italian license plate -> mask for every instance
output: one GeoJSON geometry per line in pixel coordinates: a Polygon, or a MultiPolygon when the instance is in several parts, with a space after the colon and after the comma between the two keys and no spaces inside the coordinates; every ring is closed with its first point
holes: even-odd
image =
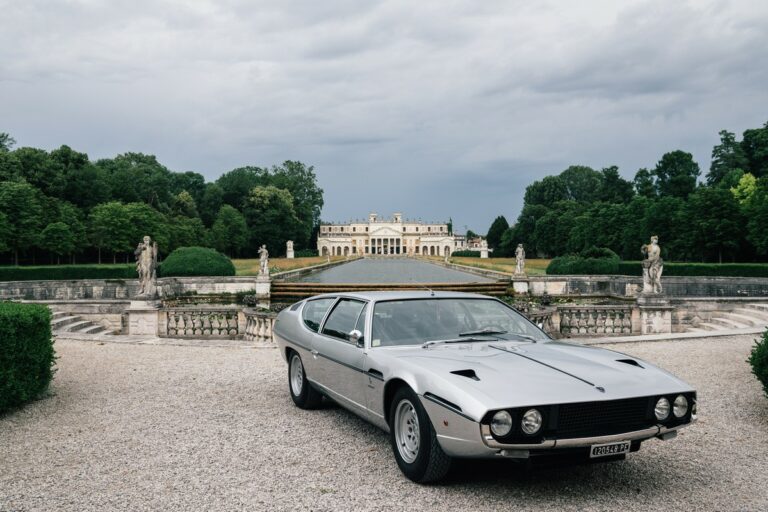
{"type": "Polygon", "coordinates": [[[631,445],[631,441],[621,441],[623,442],[609,443],[596,445],[592,445],[590,451],[590,458],[596,458],[624,454],[629,453],[631,445]]]}

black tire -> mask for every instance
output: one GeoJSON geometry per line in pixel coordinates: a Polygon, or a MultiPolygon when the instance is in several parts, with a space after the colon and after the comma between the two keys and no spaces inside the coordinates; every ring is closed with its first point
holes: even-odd
{"type": "MultiPolygon", "coordinates": [[[[402,387],[396,391],[390,407],[389,414],[390,440],[396,461],[402,472],[411,480],[418,483],[436,482],[444,477],[450,469],[452,460],[441,448],[430,420],[417,395],[409,387],[402,387]],[[418,420],[418,426],[419,440],[417,449],[408,453],[414,460],[406,460],[401,452],[396,433],[398,418],[397,412],[401,403],[406,411],[410,404],[418,420]]],[[[403,450],[408,452],[408,448],[404,445],[403,450]]]]}
{"type": "Polygon", "coordinates": [[[306,375],[300,355],[294,351],[288,353],[288,386],[291,397],[296,406],[303,409],[315,409],[321,404],[322,396],[316,389],[314,389],[307,379],[306,375]],[[293,375],[294,365],[296,365],[296,371],[300,373],[301,378],[294,382],[293,375]],[[299,381],[301,383],[296,385],[299,381]]]}

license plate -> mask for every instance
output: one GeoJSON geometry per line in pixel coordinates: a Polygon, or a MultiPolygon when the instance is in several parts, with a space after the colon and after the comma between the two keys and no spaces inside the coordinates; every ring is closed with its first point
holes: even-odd
{"type": "Polygon", "coordinates": [[[590,458],[594,458],[618,455],[629,453],[631,445],[631,441],[621,441],[623,442],[609,443],[596,445],[592,445],[590,451],[590,458]]]}

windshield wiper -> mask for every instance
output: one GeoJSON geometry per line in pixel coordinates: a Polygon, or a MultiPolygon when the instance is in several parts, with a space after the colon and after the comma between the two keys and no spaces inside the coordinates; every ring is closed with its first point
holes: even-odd
{"type": "Polygon", "coordinates": [[[507,334],[508,331],[504,330],[499,330],[491,328],[484,328],[484,329],[472,331],[468,331],[459,333],[459,337],[478,335],[486,334],[491,335],[496,335],[507,334]]]}
{"type": "Polygon", "coordinates": [[[500,341],[500,338],[490,337],[477,338],[475,337],[462,337],[462,338],[439,340],[435,340],[427,341],[422,344],[422,348],[428,348],[431,346],[443,344],[461,343],[470,342],[483,342],[500,341]]]}

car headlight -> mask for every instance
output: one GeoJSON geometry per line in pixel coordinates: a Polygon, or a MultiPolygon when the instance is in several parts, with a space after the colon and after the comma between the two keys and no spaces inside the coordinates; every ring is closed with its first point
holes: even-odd
{"type": "Polygon", "coordinates": [[[670,410],[670,404],[667,399],[662,397],[657,402],[655,406],[654,411],[657,420],[662,421],[668,418],[670,410]]]}
{"type": "Polygon", "coordinates": [[[509,412],[502,410],[494,414],[490,426],[492,433],[497,436],[503,437],[509,434],[512,428],[512,417],[509,412]]]}
{"type": "Polygon", "coordinates": [[[673,406],[673,412],[676,418],[680,418],[684,417],[688,411],[688,400],[682,395],[678,395],[674,401],[673,406]]]}
{"type": "Polygon", "coordinates": [[[522,418],[521,423],[521,427],[524,433],[531,435],[535,434],[540,430],[542,423],[542,416],[540,412],[536,409],[531,409],[526,411],[522,418]]]}
{"type": "Polygon", "coordinates": [[[693,403],[691,407],[691,418],[692,420],[696,420],[697,418],[697,402],[695,398],[694,397],[693,403]]]}

